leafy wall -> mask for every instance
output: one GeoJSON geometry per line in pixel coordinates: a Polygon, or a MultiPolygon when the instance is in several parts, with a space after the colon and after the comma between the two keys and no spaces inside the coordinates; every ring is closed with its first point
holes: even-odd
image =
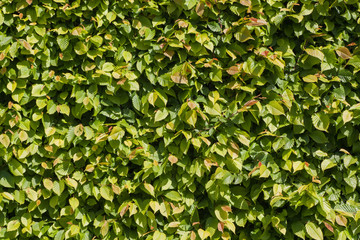
{"type": "Polygon", "coordinates": [[[359,173],[359,132],[360,106],[359,89],[360,51],[358,46],[360,30],[360,3],[356,0],[200,0],[0,0],[0,13],[0,235],[1,239],[157,239],[357,239],[360,232],[359,173]]]}

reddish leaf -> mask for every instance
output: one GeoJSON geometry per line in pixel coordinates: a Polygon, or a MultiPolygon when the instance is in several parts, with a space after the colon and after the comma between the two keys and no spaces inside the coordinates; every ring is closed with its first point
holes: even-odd
{"type": "Polygon", "coordinates": [[[240,69],[239,66],[234,66],[230,67],[228,70],[227,68],[227,73],[231,75],[234,75],[240,73],[240,69]]]}
{"type": "Polygon", "coordinates": [[[325,226],[329,231],[334,232],[333,227],[328,223],[324,221],[325,222],[323,222],[325,226]]]}
{"type": "Polygon", "coordinates": [[[250,18],[251,22],[246,24],[249,26],[260,26],[267,25],[267,22],[266,21],[262,19],[250,18]]]}
{"type": "Polygon", "coordinates": [[[221,232],[225,231],[224,230],[224,223],[223,222],[219,222],[218,225],[218,230],[221,232]]]}
{"type": "Polygon", "coordinates": [[[250,7],[251,5],[251,0],[240,0],[240,4],[244,5],[245,6],[250,7]]]}
{"type": "Polygon", "coordinates": [[[223,206],[221,207],[222,209],[223,210],[227,212],[232,212],[231,207],[229,206],[223,206]]]}

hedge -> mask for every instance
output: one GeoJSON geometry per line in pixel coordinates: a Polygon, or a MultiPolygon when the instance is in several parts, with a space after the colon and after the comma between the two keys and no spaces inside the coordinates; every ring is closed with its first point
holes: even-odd
{"type": "Polygon", "coordinates": [[[0,0],[0,239],[192,239],[317,239],[359,239],[360,231],[359,171],[360,67],[360,3],[356,0],[116,0],[0,0]]]}

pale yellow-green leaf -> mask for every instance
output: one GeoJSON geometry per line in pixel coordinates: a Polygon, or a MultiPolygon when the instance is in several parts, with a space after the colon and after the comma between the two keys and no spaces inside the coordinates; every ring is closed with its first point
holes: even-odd
{"type": "Polygon", "coordinates": [[[284,113],[285,113],[283,108],[278,102],[278,101],[273,100],[275,101],[270,101],[266,106],[269,112],[273,115],[284,115],[284,113]]]}
{"type": "Polygon", "coordinates": [[[79,205],[79,200],[77,198],[73,197],[69,199],[69,203],[73,210],[77,209],[77,208],[79,205]]]}
{"type": "Polygon", "coordinates": [[[9,147],[10,143],[10,138],[5,134],[1,134],[0,137],[0,143],[6,147],[6,148],[9,147]]]}
{"type": "Polygon", "coordinates": [[[350,111],[346,110],[342,113],[342,117],[344,124],[351,121],[353,117],[353,113],[350,111]]]}
{"type": "Polygon", "coordinates": [[[27,196],[30,200],[35,201],[38,199],[37,192],[34,190],[30,188],[27,188],[25,191],[27,196]]]}
{"type": "Polygon", "coordinates": [[[313,239],[318,240],[323,240],[323,234],[321,228],[317,226],[312,222],[307,222],[305,226],[307,234],[313,239]]]}
{"type": "Polygon", "coordinates": [[[185,114],[185,119],[188,124],[193,126],[194,128],[197,121],[197,114],[196,110],[191,110],[189,111],[185,114]]]}
{"type": "Polygon", "coordinates": [[[7,225],[7,231],[9,232],[17,230],[20,226],[22,224],[18,221],[20,220],[14,220],[10,221],[7,225]]]}
{"type": "Polygon", "coordinates": [[[27,131],[26,133],[23,129],[21,132],[20,130],[19,137],[20,141],[23,142],[27,140],[28,138],[28,136],[27,131]]]}
{"type": "Polygon", "coordinates": [[[305,49],[305,50],[308,55],[309,55],[319,59],[322,61],[324,60],[324,53],[318,49],[312,49],[309,48],[305,49]]]}
{"type": "Polygon", "coordinates": [[[53,181],[47,178],[45,179],[43,179],[43,183],[46,189],[51,190],[52,190],[53,186],[54,186],[53,181]]]}
{"type": "Polygon", "coordinates": [[[111,201],[113,200],[114,196],[114,194],[112,188],[111,188],[108,186],[101,186],[100,191],[101,196],[105,199],[111,201]]]}
{"type": "Polygon", "coordinates": [[[155,231],[153,235],[153,240],[166,240],[166,236],[165,233],[159,232],[160,231],[155,231]]]}

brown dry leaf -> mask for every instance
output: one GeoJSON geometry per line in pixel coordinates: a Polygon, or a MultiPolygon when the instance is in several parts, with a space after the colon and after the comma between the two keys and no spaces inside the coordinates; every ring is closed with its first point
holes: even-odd
{"type": "Polygon", "coordinates": [[[250,100],[244,104],[244,107],[255,105],[258,101],[259,100],[250,100]]]}
{"type": "Polygon", "coordinates": [[[205,7],[203,2],[199,2],[197,6],[196,7],[196,11],[197,15],[201,17],[203,15],[204,11],[204,7],[205,7]]]}
{"type": "Polygon", "coordinates": [[[352,55],[348,48],[344,47],[341,47],[337,49],[336,52],[340,58],[341,57],[343,59],[349,59],[353,56],[352,55]]]}

